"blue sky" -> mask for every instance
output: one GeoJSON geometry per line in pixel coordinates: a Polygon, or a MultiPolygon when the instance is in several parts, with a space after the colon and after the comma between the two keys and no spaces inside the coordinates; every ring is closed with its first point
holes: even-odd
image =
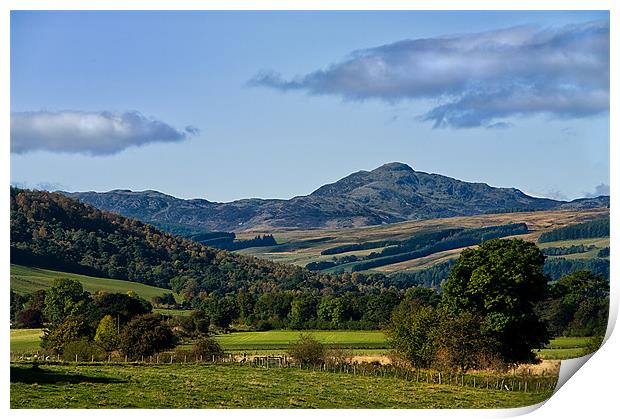
{"type": "Polygon", "coordinates": [[[566,200],[609,191],[609,120],[608,13],[597,12],[124,12],[11,12],[11,182],[25,186],[69,190],[154,189],[180,197],[227,201],[247,197],[284,198],[310,193],[318,187],[359,170],[369,170],[391,161],[401,161],[419,170],[497,186],[516,187],[528,193],[566,200]]]}

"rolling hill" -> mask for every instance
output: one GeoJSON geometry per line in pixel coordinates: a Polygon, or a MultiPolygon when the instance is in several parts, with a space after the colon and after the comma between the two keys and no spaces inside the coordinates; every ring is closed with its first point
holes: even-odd
{"type": "Polygon", "coordinates": [[[246,199],[225,203],[212,202],[204,199],[184,200],[155,191],[138,192],[127,190],[116,190],[104,193],[90,192],[64,193],[69,196],[102,209],[140,220],[174,233],[186,234],[215,231],[239,232],[252,230],[293,229],[335,229],[389,224],[406,221],[523,211],[585,209],[609,206],[609,197],[604,196],[567,202],[529,196],[515,188],[495,188],[483,183],[470,183],[444,176],[417,171],[403,163],[389,163],[370,171],[359,171],[333,183],[322,186],[307,196],[299,196],[289,200],[267,199],[246,199]]]}
{"type": "Polygon", "coordinates": [[[16,292],[22,294],[26,294],[41,289],[46,289],[52,286],[53,281],[58,278],[66,278],[76,280],[80,282],[85,290],[91,293],[95,293],[98,291],[103,291],[111,293],[125,293],[132,291],[149,302],[152,297],[163,295],[171,290],[128,281],[90,276],[57,271],[39,268],[16,265],[12,264],[10,272],[11,285],[11,289],[16,292]]]}

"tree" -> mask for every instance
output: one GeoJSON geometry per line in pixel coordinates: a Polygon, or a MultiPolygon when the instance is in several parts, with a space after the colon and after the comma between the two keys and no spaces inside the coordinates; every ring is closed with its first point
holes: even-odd
{"type": "Polygon", "coordinates": [[[137,315],[146,314],[152,312],[152,305],[147,301],[141,298],[119,293],[110,293],[101,295],[95,298],[93,302],[94,309],[93,315],[96,321],[108,315],[113,316],[111,317],[121,323],[119,325],[124,325],[137,315]]]}
{"type": "Polygon", "coordinates": [[[469,312],[482,318],[482,331],[489,338],[498,341],[498,353],[506,363],[530,362],[536,359],[531,349],[542,347],[548,343],[549,335],[545,325],[534,311],[534,304],[547,297],[547,277],[543,274],[544,256],[535,244],[518,239],[505,240],[493,239],[482,243],[478,249],[468,249],[462,252],[443,287],[442,306],[452,313],[469,312]]]}
{"type": "Polygon", "coordinates": [[[288,350],[289,355],[302,365],[320,365],[324,362],[325,356],[325,349],[323,345],[310,334],[300,334],[298,341],[290,344],[288,350]]]}
{"type": "Polygon", "coordinates": [[[302,329],[306,327],[307,323],[315,318],[317,303],[316,299],[312,296],[303,296],[292,301],[291,305],[291,309],[288,316],[290,327],[294,329],[302,329]]]}
{"type": "Polygon", "coordinates": [[[317,309],[317,315],[319,319],[329,321],[332,327],[336,329],[340,328],[344,322],[345,312],[345,304],[341,298],[324,298],[319,305],[317,309]]]}
{"type": "Polygon", "coordinates": [[[28,308],[19,312],[16,319],[17,327],[20,328],[30,329],[35,328],[39,328],[43,327],[43,316],[40,310],[36,309],[28,308]]]}
{"type": "Polygon", "coordinates": [[[414,302],[405,301],[395,309],[388,327],[386,333],[390,346],[396,350],[416,368],[426,368],[430,366],[435,357],[435,347],[434,343],[435,331],[438,325],[438,317],[436,308],[428,306],[422,306],[414,302]]]}
{"type": "Polygon", "coordinates": [[[150,356],[160,351],[173,348],[176,340],[170,327],[163,323],[161,315],[156,314],[147,314],[137,316],[133,319],[122,329],[120,337],[120,350],[131,359],[136,359],[142,356],[150,356]]]}
{"type": "Polygon", "coordinates": [[[44,331],[44,336],[42,342],[43,347],[50,350],[55,353],[63,353],[65,345],[71,342],[77,341],[83,338],[89,338],[91,335],[91,331],[84,316],[78,315],[69,315],[63,322],[52,329],[44,331]]]}
{"type": "Polygon", "coordinates": [[[118,348],[119,340],[119,336],[116,322],[111,315],[105,315],[101,320],[97,328],[95,335],[94,340],[101,348],[107,352],[110,352],[118,348]]]}
{"type": "Polygon", "coordinates": [[[563,334],[577,336],[589,336],[597,334],[604,334],[607,323],[609,303],[609,282],[601,275],[596,275],[587,270],[581,270],[563,277],[550,286],[550,298],[538,305],[538,310],[548,324],[551,331],[555,336],[563,334]]]}
{"type": "Polygon", "coordinates": [[[11,288],[10,293],[10,317],[11,321],[16,321],[19,313],[21,312],[26,301],[26,298],[19,294],[15,292],[11,288]]]}
{"type": "Polygon", "coordinates": [[[237,318],[239,312],[236,299],[231,296],[220,297],[216,295],[211,295],[199,305],[214,326],[222,328],[228,328],[233,320],[237,318]]]}
{"type": "Polygon", "coordinates": [[[45,297],[45,303],[44,314],[53,325],[61,324],[69,315],[76,315],[85,311],[87,307],[90,297],[88,293],[84,291],[81,283],[77,281],[66,278],[58,278],[53,281],[52,287],[47,290],[45,297]]]}

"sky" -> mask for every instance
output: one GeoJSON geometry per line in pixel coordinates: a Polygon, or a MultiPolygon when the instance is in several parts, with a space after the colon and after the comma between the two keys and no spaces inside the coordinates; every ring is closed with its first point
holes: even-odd
{"type": "Polygon", "coordinates": [[[200,198],[222,202],[251,197],[286,199],[307,193],[359,170],[370,170],[391,161],[404,162],[417,170],[500,187],[516,187],[529,194],[566,200],[609,193],[609,16],[607,12],[446,12],[188,12],[12,11],[11,16],[11,183],[25,187],[66,191],[156,190],[182,198],[200,198]]]}

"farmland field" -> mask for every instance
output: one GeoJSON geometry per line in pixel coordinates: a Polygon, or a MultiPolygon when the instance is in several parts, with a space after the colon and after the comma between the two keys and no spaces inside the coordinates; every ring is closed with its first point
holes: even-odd
{"type": "Polygon", "coordinates": [[[195,364],[152,365],[45,365],[33,370],[29,364],[11,364],[10,408],[288,408],[501,408],[525,406],[542,402],[551,396],[551,391],[537,393],[529,392],[505,391],[414,382],[396,378],[333,373],[292,368],[265,369],[233,364],[223,365],[195,364]]]}
{"type": "Polygon", "coordinates": [[[42,329],[10,329],[10,351],[13,353],[22,353],[35,352],[40,349],[40,339],[43,334],[42,329]]]}
{"type": "Polygon", "coordinates": [[[48,289],[56,278],[67,278],[79,281],[85,290],[91,293],[101,290],[109,292],[125,293],[132,291],[148,301],[153,297],[173,292],[171,290],[160,288],[139,283],[121,280],[95,277],[77,274],[62,272],[39,268],[29,267],[11,264],[10,273],[10,281],[11,287],[15,292],[23,294],[32,292],[41,289],[48,289]]]}
{"type": "Polygon", "coordinates": [[[320,342],[333,347],[338,347],[356,349],[386,349],[389,347],[384,336],[383,332],[374,330],[372,331],[350,331],[344,330],[332,331],[328,330],[306,331],[282,330],[275,330],[263,332],[239,332],[214,336],[215,338],[225,350],[233,351],[236,350],[253,350],[260,349],[264,350],[279,349],[286,349],[291,342],[297,341],[301,333],[309,333],[320,342]]]}
{"type": "MultiPolygon", "coordinates": [[[[518,237],[535,243],[543,232],[571,224],[587,221],[608,215],[609,209],[598,208],[588,210],[519,212],[515,213],[480,215],[465,217],[456,217],[404,222],[386,225],[334,230],[255,230],[237,233],[238,239],[251,239],[257,234],[273,234],[279,245],[275,246],[250,248],[239,251],[241,254],[264,258],[274,261],[304,266],[310,262],[331,261],[334,255],[321,255],[322,251],[336,246],[386,240],[404,240],[418,234],[450,228],[478,228],[513,223],[526,223],[530,232],[518,237]]],[[[449,251],[441,252],[425,257],[375,268],[370,270],[388,273],[401,270],[415,270],[422,269],[458,256],[463,249],[455,249],[449,251]]],[[[372,252],[380,252],[380,248],[340,253],[338,257],[355,255],[364,256],[372,252]]],[[[559,242],[541,244],[541,247],[565,246],[559,242]]],[[[356,262],[340,265],[332,269],[350,268],[356,262]]],[[[602,246],[607,239],[592,239],[602,246]]],[[[575,241],[573,244],[587,243],[589,239],[575,241]]],[[[571,257],[584,257],[583,253],[571,257]]],[[[593,257],[594,253],[586,257],[593,257]]]]}

